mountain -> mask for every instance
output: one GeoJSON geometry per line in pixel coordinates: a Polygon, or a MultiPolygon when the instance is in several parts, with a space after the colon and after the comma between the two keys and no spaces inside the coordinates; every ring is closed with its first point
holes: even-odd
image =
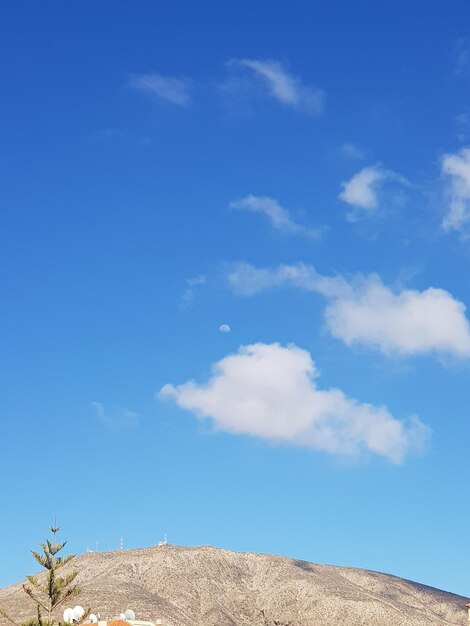
{"type": "MultiPolygon", "coordinates": [[[[161,620],[164,626],[323,626],[400,626],[467,625],[466,598],[393,576],[361,569],[316,564],[284,557],[263,554],[241,553],[210,547],[183,547],[163,545],[143,549],[83,554],[73,559],[70,566],[79,571],[78,581],[83,591],[78,602],[109,619],[128,608],[132,608],[139,619],[161,620]]],[[[18,583],[0,591],[0,605],[19,620],[32,615],[31,604],[18,583]]]]}

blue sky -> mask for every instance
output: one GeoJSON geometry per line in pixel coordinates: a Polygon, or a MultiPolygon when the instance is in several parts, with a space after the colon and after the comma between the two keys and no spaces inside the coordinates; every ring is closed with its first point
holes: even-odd
{"type": "Polygon", "coordinates": [[[13,583],[31,571],[30,549],[43,539],[56,516],[72,551],[102,550],[153,545],[167,533],[171,543],[277,553],[318,562],[379,569],[468,596],[468,473],[470,341],[468,272],[470,251],[470,9],[467,2],[295,2],[186,2],[105,0],[95,3],[5,1],[0,8],[2,82],[1,281],[1,493],[2,497],[0,586],[13,583]]]}

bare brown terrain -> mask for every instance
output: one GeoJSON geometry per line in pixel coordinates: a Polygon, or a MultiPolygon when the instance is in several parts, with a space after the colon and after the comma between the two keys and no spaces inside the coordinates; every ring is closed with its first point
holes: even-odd
{"type": "MultiPolygon", "coordinates": [[[[78,581],[83,590],[79,603],[101,614],[101,618],[110,618],[131,607],[139,619],[161,620],[164,626],[326,626],[398,626],[465,625],[467,621],[465,598],[393,576],[366,570],[316,564],[273,555],[234,552],[210,547],[183,547],[166,545],[150,548],[102,553],[87,553],[74,558],[71,565],[79,571],[78,581]]],[[[18,620],[32,616],[31,604],[18,583],[0,591],[0,605],[18,620]]]]}

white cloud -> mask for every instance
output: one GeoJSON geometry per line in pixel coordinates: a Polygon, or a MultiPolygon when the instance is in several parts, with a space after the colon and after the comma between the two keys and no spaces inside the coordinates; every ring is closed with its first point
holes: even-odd
{"type": "Polygon", "coordinates": [[[290,286],[318,293],[334,295],[341,289],[348,290],[349,286],[345,280],[338,277],[331,278],[322,276],[311,266],[299,263],[295,265],[281,265],[277,269],[267,268],[258,268],[248,263],[240,262],[231,265],[227,275],[228,283],[238,295],[250,296],[274,287],[290,286]]]}
{"type": "Polygon", "coordinates": [[[467,72],[470,66],[470,51],[469,40],[465,38],[460,38],[457,42],[454,48],[453,53],[454,60],[455,64],[455,75],[463,74],[467,72]]]}
{"type": "Polygon", "coordinates": [[[350,180],[341,183],[343,190],[340,194],[340,199],[349,204],[370,210],[377,208],[378,202],[376,192],[374,188],[377,184],[385,179],[385,174],[381,168],[377,166],[366,167],[356,174],[350,180]]]}
{"type": "Polygon", "coordinates": [[[271,344],[259,343],[240,347],[238,353],[227,356],[215,364],[212,376],[207,383],[199,385],[192,381],[176,386],[167,384],[160,391],[160,398],[174,400],[179,407],[192,411],[201,417],[211,419],[217,429],[234,434],[245,434],[276,442],[282,442],[338,455],[359,456],[363,451],[382,456],[394,463],[401,463],[410,452],[422,450],[430,431],[416,416],[406,423],[393,417],[386,408],[349,399],[340,389],[320,390],[316,382],[318,374],[310,353],[293,345],[283,347],[277,343],[271,344]]]}
{"type": "Polygon", "coordinates": [[[159,100],[163,100],[172,104],[179,106],[186,106],[192,101],[189,93],[188,80],[166,76],[156,73],[142,74],[131,77],[130,86],[146,93],[159,100]]]}
{"type": "Polygon", "coordinates": [[[470,357],[470,330],[468,321],[465,316],[465,306],[442,289],[429,288],[423,291],[405,289],[396,293],[382,283],[379,277],[373,275],[358,281],[349,297],[341,297],[329,302],[325,312],[326,321],[332,335],[348,344],[359,343],[377,347],[384,353],[397,353],[408,355],[430,352],[448,353],[460,357],[470,357]]]}
{"type": "Polygon", "coordinates": [[[106,411],[103,404],[99,402],[93,402],[89,405],[95,412],[100,422],[109,427],[114,428],[123,428],[134,427],[138,425],[139,414],[136,412],[124,407],[119,407],[111,414],[106,411]]]}
{"type": "Polygon", "coordinates": [[[180,308],[184,309],[192,303],[194,299],[196,288],[206,283],[207,279],[205,275],[200,275],[192,278],[186,279],[186,287],[181,296],[180,303],[180,308]]]}
{"type": "Polygon", "coordinates": [[[339,148],[339,154],[342,158],[350,160],[362,160],[365,155],[363,150],[358,146],[350,142],[344,142],[339,148]]]}
{"type": "Polygon", "coordinates": [[[281,104],[312,115],[319,115],[323,110],[325,95],[323,91],[313,86],[305,85],[300,78],[289,73],[287,71],[280,62],[272,60],[240,59],[236,59],[229,62],[229,67],[237,66],[243,68],[249,69],[254,75],[267,89],[269,94],[281,104]]]}
{"type": "Polygon", "coordinates": [[[443,228],[447,231],[452,230],[460,230],[468,224],[470,220],[470,148],[462,148],[459,152],[446,154],[442,158],[441,165],[443,174],[447,177],[448,182],[447,189],[447,193],[449,200],[449,207],[442,223],[443,228]]]}
{"type": "Polygon", "coordinates": [[[470,107],[466,106],[462,109],[461,113],[457,114],[454,118],[456,137],[461,144],[468,143],[470,136],[470,107]]]}
{"type": "Polygon", "coordinates": [[[308,228],[295,222],[292,218],[289,211],[280,205],[277,200],[266,196],[255,196],[250,194],[240,200],[234,201],[229,204],[229,208],[245,210],[265,215],[273,228],[287,234],[300,234],[315,238],[319,238],[319,231],[308,228]]]}
{"type": "Polygon", "coordinates": [[[329,277],[318,274],[313,267],[306,265],[283,265],[276,269],[257,268],[245,263],[233,265],[227,276],[229,283],[236,293],[247,296],[275,287],[289,286],[321,294],[326,298],[325,319],[327,327],[333,336],[348,345],[361,344],[376,348],[386,354],[414,355],[432,352],[466,358],[470,357],[470,326],[465,314],[466,306],[444,290],[431,287],[423,291],[404,289],[395,290],[383,284],[379,275],[357,276],[350,281],[341,276],[329,277]]]}
{"type": "Polygon", "coordinates": [[[352,221],[361,216],[370,215],[374,213],[379,207],[380,201],[380,196],[383,186],[386,181],[394,181],[405,187],[409,184],[404,177],[390,170],[385,169],[379,164],[365,167],[357,173],[349,180],[341,183],[343,189],[339,196],[342,201],[354,207],[355,211],[347,215],[352,221]]]}

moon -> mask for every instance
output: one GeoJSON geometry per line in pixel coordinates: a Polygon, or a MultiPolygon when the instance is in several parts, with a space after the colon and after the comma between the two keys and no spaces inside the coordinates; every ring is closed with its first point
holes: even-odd
{"type": "Polygon", "coordinates": [[[223,324],[219,326],[219,331],[223,333],[229,333],[231,330],[230,326],[227,324],[223,324]]]}

